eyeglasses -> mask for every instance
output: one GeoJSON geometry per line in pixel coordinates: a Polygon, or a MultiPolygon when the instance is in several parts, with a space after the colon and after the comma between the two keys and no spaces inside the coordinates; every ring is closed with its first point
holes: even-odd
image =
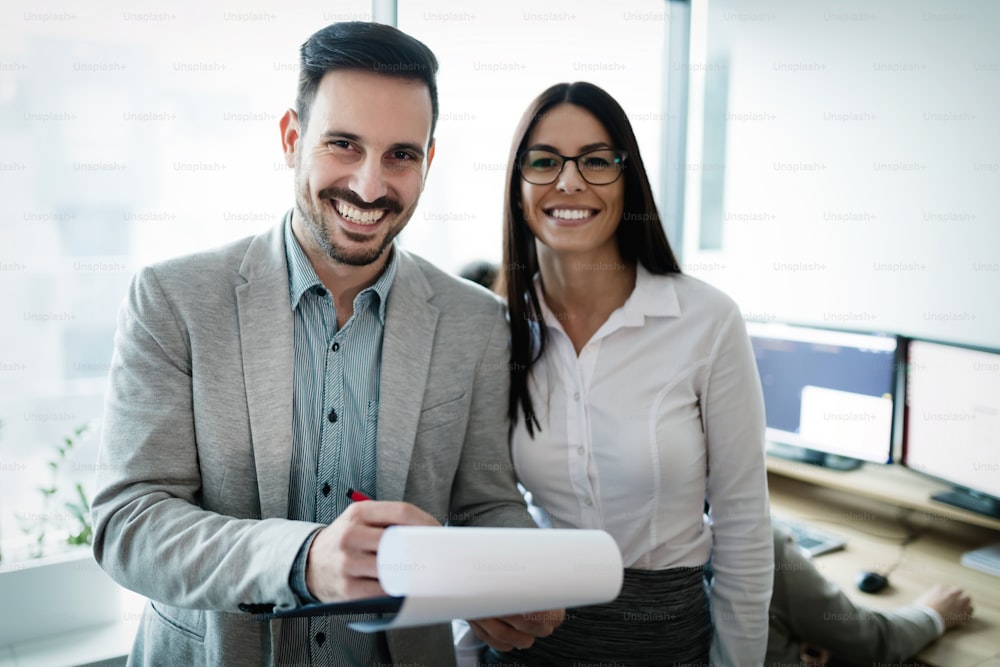
{"type": "Polygon", "coordinates": [[[567,162],[574,162],[581,177],[588,183],[594,185],[606,185],[617,181],[622,174],[627,154],[624,150],[603,148],[585,152],[575,156],[564,156],[551,151],[540,149],[529,149],[521,153],[517,164],[523,179],[529,183],[539,185],[549,185],[557,180],[567,162]]]}

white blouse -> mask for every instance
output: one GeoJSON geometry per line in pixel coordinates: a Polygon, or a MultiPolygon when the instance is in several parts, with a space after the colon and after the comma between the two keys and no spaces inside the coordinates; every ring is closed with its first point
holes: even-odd
{"type": "Polygon", "coordinates": [[[710,594],[715,631],[711,662],[729,667],[764,663],[773,570],[773,545],[764,457],[764,406],[755,361],[739,309],[730,298],[702,281],[683,275],[653,275],[639,265],[633,293],[596,332],[577,357],[573,344],[545,302],[537,276],[536,283],[549,336],[544,356],[533,366],[529,387],[542,430],[530,438],[521,417],[512,436],[512,454],[517,476],[555,528],[594,528],[606,530],[617,542],[627,568],[650,569],[703,565],[711,557],[715,578],[710,594]],[[712,507],[710,517],[703,513],[706,498],[712,507]]]}

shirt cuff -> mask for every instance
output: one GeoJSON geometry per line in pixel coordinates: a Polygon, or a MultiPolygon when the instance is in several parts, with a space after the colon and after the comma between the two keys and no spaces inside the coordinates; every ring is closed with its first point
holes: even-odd
{"type": "Polygon", "coordinates": [[[306,581],[306,569],[308,554],[312,543],[319,531],[319,528],[307,538],[302,545],[293,563],[288,579],[290,587],[299,599],[300,604],[316,603],[320,601],[312,595],[308,588],[306,581]]]}
{"type": "Polygon", "coordinates": [[[925,613],[931,618],[935,626],[938,637],[942,636],[946,630],[944,622],[940,614],[931,607],[923,605],[915,605],[916,608],[925,613]]]}
{"type": "Polygon", "coordinates": [[[452,620],[452,626],[455,654],[457,667],[480,667],[480,655],[486,645],[475,634],[466,620],[452,620]]]}

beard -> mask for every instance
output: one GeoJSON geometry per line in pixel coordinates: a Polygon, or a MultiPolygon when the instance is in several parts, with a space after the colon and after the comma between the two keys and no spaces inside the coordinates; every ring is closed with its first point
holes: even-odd
{"type": "Polygon", "coordinates": [[[353,191],[343,188],[325,188],[318,193],[315,200],[311,197],[308,181],[304,174],[296,176],[296,208],[317,244],[334,262],[352,266],[368,266],[380,258],[405,225],[412,211],[401,216],[402,206],[398,201],[389,197],[381,197],[372,202],[365,202],[353,191]],[[380,238],[354,233],[341,228],[341,233],[356,247],[348,247],[332,238],[331,227],[337,226],[335,222],[330,222],[328,218],[335,214],[322,210],[322,202],[327,201],[332,208],[334,199],[347,203],[360,210],[385,209],[385,216],[396,216],[380,238]]]}

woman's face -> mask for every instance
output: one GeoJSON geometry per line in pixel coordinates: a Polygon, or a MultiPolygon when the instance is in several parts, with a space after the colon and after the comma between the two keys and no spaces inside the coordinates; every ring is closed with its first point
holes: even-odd
{"type": "MultiPolygon", "coordinates": [[[[615,232],[622,218],[624,205],[624,175],[607,185],[593,185],[583,178],[576,162],[566,161],[555,181],[547,185],[535,185],[521,178],[522,209],[527,224],[538,240],[556,254],[618,254],[615,232]]],[[[529,134],[526,144],[526,150],[541,149],[570,157],[601,148],[616,149],[607,130],[590,112],[578,106],[566,103],[554,107],[543,115],[529,134]]],[[[587,158],[588,169],[605,163],[608,154],[596,153],[587,158]]],[[[599,176],[589,175],[590,180],[600,180],[599,176]]]]}

